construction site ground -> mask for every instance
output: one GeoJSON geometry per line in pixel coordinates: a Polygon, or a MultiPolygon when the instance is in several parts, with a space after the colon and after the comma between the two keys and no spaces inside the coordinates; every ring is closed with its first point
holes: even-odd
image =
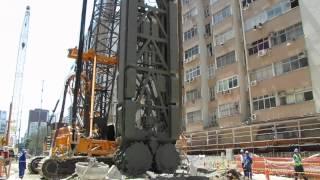
{"type": "MultiPolygon", "coordinates": [[[[191,175],[196,176],[200,176],[209,178],[211,180],[226,179],[228,179],[221,174],[225,174],[226,170],[225,168],[217,169],[214,171],[210,173],[204,173],[200,171],[199,172],[199,167],[201,169],[211,169],[207,167],[217,166],[216,165],[209,163],[210,159],[214,159],[216,160],[211,162],[222,162],[216,157],[212,157],[198,158],[193,157],[193,158],[189,157],[193,165],[192,166],[196,167],[197,171],[196,169],[191,175]]],[[[14,161],[11,164],[10,175],[9,180],[15,180],[19,179],[19,175],[18,162],[14,161]]],[[[25,170],[25,175],[23,179],[28,180],[35,180],[42,179],[40,175],[29,174],[28,170],[25,170]]],[[[158,177],[154,178],[135,178],[138,179],[168,179],[172,179],[172,175],[156,175],[152,173],[150,173],[158,177]]],[[[253,179],[255,180],[259,180],[266,179],[266,178],[265,174],[260,174],[254,173],[253,175],[253,179]]],[[[272,180],[287,180],[292,179],[292,178],[277,176],[273,176],[271,175],[269,179],[272,180]]],[[[230,169],[232,165],[232,167],[236,167],[238,165],[234,164],[234,165],[230,164],[229,163],[230,169]]],[[[119,179],[128,179],[127,177],[123,176],[119,179]]],[[[148,177],[148,175],[146,174],[147,175],[143,177],[148,177]]],[[[73,179],[78,179],[79,180],[79,178],[75,178],[73,179]]],[[[243,176],[240,178],[243,179],[243,176]]],[[[191,168],[190,171],[192,171],[191,168]]]]}
{"type": "MultiPolygon", "coordinates": [[[[8,179],[9,180],[18,180],[19,178],[19,173],[18,162],[16,161],[14,161],[11,163],[10,176],[8,179]]],[[[24,178],[22,179],[27,180],[40,180],[41,176],[39,175],[33,174],[29,174],[27,169],[26,169],[24,178]]]]}

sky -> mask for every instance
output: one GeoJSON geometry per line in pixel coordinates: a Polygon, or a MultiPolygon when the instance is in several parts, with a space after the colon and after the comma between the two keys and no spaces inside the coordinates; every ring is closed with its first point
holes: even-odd
{"type": "MultiPolygon", "coordinates": [[[[9,107],[13,91],[15,68],[17,58],[19,41],[25,13],[26,6],[30,5],[30,13],[29,36],[27,46],[27,50],[26,61],[24,69],[24,79],[22,92],[23,97],[21,134],[23,135],[27,128],[28,116],[29,110],[41,107],[51,112],[56,102],[62,95],[65,80],[71,72],[71,67],[74,63],[74,60],[67,58],[68,48],[72,48],[78,45],[79,41],[79,36],[82,4],[82,0],[0,0],[0,82],[1,86],[0,93],[0,110],[9,111],[9,107]],[[42,81],[44,82],[43,95],[43,102],[41,106],[41,93],[42,81]]],[[[90,24],[89,23],[93,0],[88,0],[87,20],[86,25],[90,24]]]]}

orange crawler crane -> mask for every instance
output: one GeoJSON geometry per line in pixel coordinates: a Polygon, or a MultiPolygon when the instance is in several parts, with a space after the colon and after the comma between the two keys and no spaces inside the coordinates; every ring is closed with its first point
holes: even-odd
{"type": "MultiPolygon", "coordinates": [[[[29,163],[33,166],[31,173],[41,173],[43,177],[48,179],[55,178],[64,178],[68,175],[73,173],[76,162],[88,161],[88,157],[96,157],[98,161],[104,162],[109,164],[112,163],[113,156],[116,151],[118,146],[114,138],[110,139],[97,139],[93,138],[93,120],[95,112],[93,110],[93,103],[91,103],[90,114],[90,132],[88,138],[83,134],[79,133],[79,129],[77,129],[76,138],[78,142],[74,149],[71,148],[73,143],[72,136],[73,135],[72,130],[73,130],[70,126],[58,128],[54,133],[53,140],[51,147],[51,152],[49,157],[39,156],[29,163]]],[[[91,61],[94,65],[93,73],[95,70],[95,64],[97,63],[101,64],[114,65],[118,64],[116,57],[109,57],[97,54],[91,49],[81,55],[84,62],[91,61]]],[[[94,102],[94,96],[95,82],[95,74],[94,72],[91,81],[83,74],[81,75],[81,79],[83,87],[82,91],[90,91],[91,87],[91,102],[94,102]]],[[[67,92],[71,85],[76,75],[71,75],[67,80],[65,84],[64,95],[60,114],[59,123],[60,125],[62,122],[64,105],[67,92]]],[[[68,57],[70,58],[77,59],[78,53],[77,47],[69,50],[68,57]]],[[[114,126],[112,125],[107,127],[110,132],[114,134],[114,126]]],[[[79,112],[81,117],[85,112],[79,112]]]]}

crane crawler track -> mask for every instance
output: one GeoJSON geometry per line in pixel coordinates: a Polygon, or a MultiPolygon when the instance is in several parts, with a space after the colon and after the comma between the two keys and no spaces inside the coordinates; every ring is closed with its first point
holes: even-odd
{"type": "MultiPolygon", "coordinates": [[[[62,179],[67,177],[71,175],[75,172],[76,163],[79,162],[88,162],[89,160],[87,156],[76,156],[64,159],[52,158],[44,158],[39,164],[40,169],[40,173],[42,177],[49,180],[62,179]]],[[[109,165],[110,167],[113,163],[113,158],[111,157],[96,157],[98,162],[102,162],[109,165]]]]}

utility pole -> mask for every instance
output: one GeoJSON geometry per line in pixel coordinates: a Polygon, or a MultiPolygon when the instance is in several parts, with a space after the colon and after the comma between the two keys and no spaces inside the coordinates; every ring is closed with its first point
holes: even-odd
{"type": "Polygon", "coordinates": [[[38,125],[36,142],[35,149],[35,154],[38,155],[38,153],[40,153],[40,149],[38,148],[37,147],[39,143],[39,137],[41,129],[41,113],[42,109],[43,97],[43,91],[44,81],[42,81],[41,95],[40,108],[38,114],[38,125]],[[39,152],[38,151],[39,149],[39,152]]]}

